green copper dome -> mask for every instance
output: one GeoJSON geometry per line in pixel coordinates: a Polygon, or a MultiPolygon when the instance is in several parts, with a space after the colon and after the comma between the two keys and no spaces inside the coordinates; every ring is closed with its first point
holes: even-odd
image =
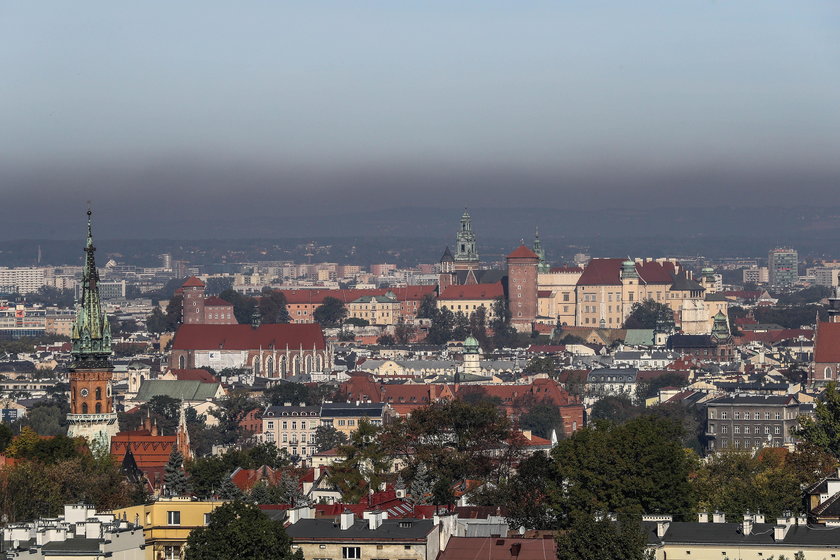
{"type": "Polygon", "coordinates": [[[480,347],[479,343],[477,339],[469,335],[463,343],[464,353],[475,354],[480,352],[480,347]]]}

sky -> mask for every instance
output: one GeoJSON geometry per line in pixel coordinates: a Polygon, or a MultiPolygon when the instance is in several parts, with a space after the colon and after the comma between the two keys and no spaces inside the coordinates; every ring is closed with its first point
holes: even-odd
{"type": "Polygon", "coordinates": [[[834,0],[492,1],[222,1],[5,0],[0,7],[0,193],[7,211],[0,227],[3,236],[62,235],[64,219],[92,202],[95,208],[142,232],[138,224],[184,219],[212,236],[213,219],[283,220],[284,216],[318,216],[410,206],[583,208],[703,205],[836,205],[840,174],[840,4],[834,0]]]}

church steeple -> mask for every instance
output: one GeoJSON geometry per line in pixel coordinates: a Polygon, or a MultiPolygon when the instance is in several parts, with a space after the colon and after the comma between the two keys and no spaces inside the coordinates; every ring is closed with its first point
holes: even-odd
{"type": "Polygon", "coordinates": [[[544,249],[542,247],[538,228],[536,228],[535,233],[535,238],[533,246],[533,251],[539,258],[538,273],[546,273],[550,271],[550,268],[546,260],[545,255],[544,249]]]}
{"type": "Polygon", "coordinates": [[[102,310],[98,286],[99,278],[94,255],[96,249],[93,242],[91,216],[92,212],[87,210],[88,228],[86,244],[84,250],[86,255],[82,276],[82,293],[77,312],[76,320],[72,330],[72,352],[75,368],[110,367],[109,358],[111,354],[111,335],[109,322],[106,315],[102,310]]]}
{"type": "Polygon", "coordinates": [[[456,248],[454,258],[456,270],[461,270],[478,269],[479,257],[476,245],[476,236],[472,229],[471,221],[471,217],[466,208],[465,209],[460,221],[460,228],[456,236],[456,248]]]}

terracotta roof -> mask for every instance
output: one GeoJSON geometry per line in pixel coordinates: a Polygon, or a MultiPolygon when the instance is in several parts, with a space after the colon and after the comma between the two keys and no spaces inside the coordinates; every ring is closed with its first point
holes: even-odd
{"type": "Polygon", "coordinates": [[[552,292],[551,290],[538,290],[538,297],[541,298],[547,298],[551,296],[552,292]]]}
{"type": "Polygon", "coordinates": [[[177,436],[152,436],[148,430],[137,430],[135,431],[120,432],[111,438],[111,454],[115,461],[122,462],[127,450],[131,450],[138,468],[145,473],[162,469],[168,461],[173,447],[176,443],[177,436]]]}
{"type": "Polygon", "coordinates": [[[326,344],[320,325],[313,324],[264,324],[255,329],[249,325],[234,324],[228,325],[181,325],[174,338],[172,350],[250,350],[259,348],[268,349],[273,347],[279,350],[287,348],[294,349],[299,348],[325,350],[326,344]]]}
{"type": "Polygon", "coordinates": [[[440,296],[439,300],[493,300],[504,295],[504,290],[501,283],[495,283],[493,284],[452,285],[446,288],[440,296]]]}
{"type": "Polygon", "coordinates": [[[205,306],[210,307],[210,306],[215,307],[219,307],[223,306],[228,307],[233,307],[233,304],[225,300],[215,296],[204,299],[205,306]]]}
{"type": "Polygon", "coordinates": [[[182,287],[205,287],[205,283],[195,276],[190,276],[182,285],[182,287]]]}
{"type": "Polygon", "coordinates": [[[674,263],[670,262],[665,262],[646,261],[636,264],[636,269],[642,279],[649,284],[666,284],[670,285],[673,281],[676,274],[676,269],[674,263]]]}
{"type": "Polygon", "coordinates": [[[822,323],[818,323],[816,337],[814,363],[840,363],[840,323],[822,323]]]}
{"type": "MultiPolygon", "coordinates": [[[[603,259],[594,259],[589,262],[577,283],[579,285],[621,285],[621,279],[620,272],[625,259],[615,258],[607,258],[603,259]]],[[[670,262],[643,261],[636,263],[635,268],[642,281],[649,284],[671,284],[676,270],[674,263],[670,262]]]]}
{"type": "Polygon", "coordinates": [[[539,259],[539,256],[530,249],[524,245],[520,245],[520,246],[508,255],[507,254],[507,259],[539,259]]]}
{"type": "Polygon", "coordinates": [[[207,383],[216,383],[219,381],[210,372],[204,369],[173,369],[169,371],[175,376],[177,380],[184,380],[199,381],[207,383]]]}

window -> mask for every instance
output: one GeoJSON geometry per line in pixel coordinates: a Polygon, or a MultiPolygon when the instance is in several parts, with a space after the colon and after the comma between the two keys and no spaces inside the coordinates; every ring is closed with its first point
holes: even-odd
{"type": "Polygon", "coordinates": [[[211,514],[209,513],[205,513],[203,517],[204,517],[204,525],[209,525],[210,521],[211,514]]]}
{"type": "Polygon", "coordinates": [[[740,415],[740,411],[735,411],[734,415],[734,419],[739,420],[741,416],[740,415]]]}
{"type": "Polygon", "coordinates": [[[781,414],[780,412],[776,412],[775,414],[775,418],[776,420],[780,420],[781,418],[781,414]]]}
{"type": "Polygon", "coordinates": [[[709,418],[711,419],[715,419],[715,410],[713,409],[709,409],[709,418]]]}
{"type": "Polygon", "coordinates": [[[342,547],[342,558],[347,559],[361,559],[360,547],[342,547]]]}
{"type": "Polygon", "coordinates": [[[709,427],[709,433],[715,434],[715,424],[710,424],[709,427]]]}
{"type": "Polygon", "coordinates": [[[760,414],[759,412],[755,412],[753,415],[753,419],[756,420],[760,420],[760,414]]]}
{"type": "Polygon", "coordinates": [[[745,425],[744,428],[744,434],[749,434],[750,432],[750,427],[747,425],[745,425]]]}
{"type": "Polygon", "coordinates": [[[780,427],[781,426],[775,426],[774,429],[774,434],[776,435],[780,435],[781,432],[780,427]]]}
{"type": "Polygon", "coordinates": [[[171,546],[164,546],[164,560],[180,560],[180,546],[173,545],[171,546]]]}
{"type": "Polygon", "coordinates": [[[339,426],[344,426],[345,424],[345,420],[341,419],[343,420],[339,420],[338,423],[339,426]]]}
{"type": "Polygon", "coordinates": [[[764,419],[766,420],[770,420],[770,414],[769,412],[765,412],[764,415],[764,419]]]}
{"type": "Polygon", "coordinates": [[[721,414],[720,418],[724,420],[728,418],[728,414],[727,411],[722,411],[721,414]]]}
{"type": "Polygon", "coordinates": [[[269,421],[267,424],[267,429],[272,430],[274,429],[274,425],[273,421],[269,421]]]}
{"type": "Polygon", "coordinates": [[[721,433],[723,434],[727,434],[728,432],[728,426],[726,425],[722,425],[721,429],[721,433]]]}
{"type": "Polygon", "coordinates": [[[297,428],[297,422],[293,421],[291,424],[291,428],[292,430],[296,430],[297,428]]]}
{"type": "Polygon", "coordinates": [[[282,424],[282,429],[285,430],[287,429],[288,423],[285,421],[283,421],[282,424]]]}
{"type": "Polygon", "coordinates": [[[167,511],[167,525],[180,525],[180,511],[167,511]]]}
{"type": "Polygon", "coordinates": [[[736,434],[740,434],[740,427],[739,425],[735,425],[734,428],[734,433],[736,434]]]}

